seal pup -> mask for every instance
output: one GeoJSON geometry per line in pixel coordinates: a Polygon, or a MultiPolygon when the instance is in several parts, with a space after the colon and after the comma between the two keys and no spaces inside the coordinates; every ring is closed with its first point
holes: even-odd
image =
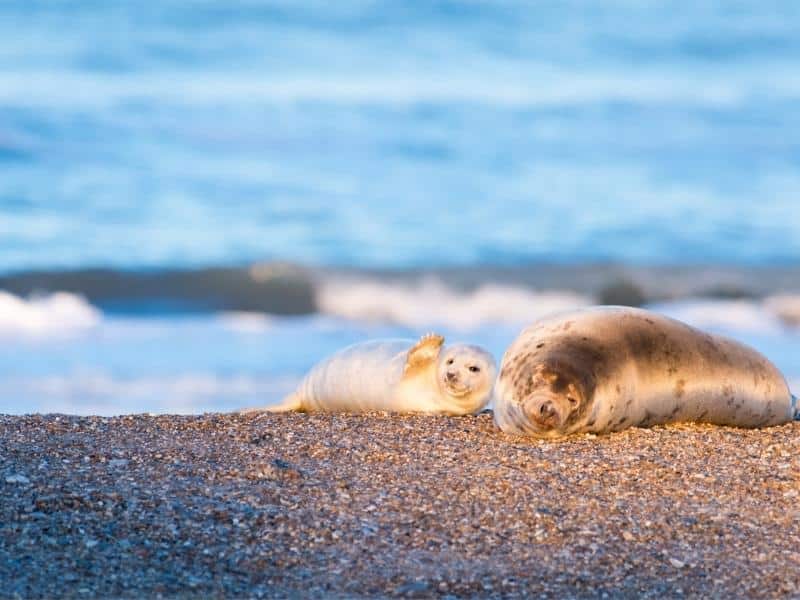
{"type": "Polygon", "coordinates": [[[752,428],[786,423],[797,417],[797,401],[790,393],[786,381],[776,367],[758,352],[736,341],[703,332],[676,320],[641,309],[622,307],[591,307],[546,318],[528,327],[509,347],[503,358],[495,393],[494,420],[507,433],[547,438],[557,438],[579,432],[608,433],[634,426],[643,427],[674,422],[698,422],[752,428]]]}
{"type": "Polygon", "coordinates": [[[462,415],[480,412],[489,401],[496,376],[496,364],[491,354],[477,346],[461,344],[444,347],[444,337],[434,334],[423,336],[416,344],[413,340],[375,340],[349,346],[318,364],[307,374],[294,393],[289,396],[278,406],[261,409],[272,412],[298,411],[309,412],[340,412],[357,413],[373,411],[451,415],[462,415]]]}

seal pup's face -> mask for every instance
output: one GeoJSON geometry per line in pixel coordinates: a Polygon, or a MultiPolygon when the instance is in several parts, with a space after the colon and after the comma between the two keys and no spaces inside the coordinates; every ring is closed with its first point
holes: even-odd
{"type": "Polygon", "coordinates": [[[511,396],[510,401],[505,400],[495,407],[495,417],[499,426],[506,432],[545,438],[556,438],[565,436],[584,427],[590,410],[590,401],[583,392],[575,377],[571,377],[569,373],[539,363],[531,369],[509,378],[501,375],[501,389],[505,397],[511,396]]]}
{"type": "Polygon", "coordinates": [[[453,345],[443,350],[439,358],[437,373],[438,384],[442,392],[453,399],[457,404],[469,412],[477,412],[487,404],[492,391],[496,375],[496,365],[493,357],[487,352],[481,348],[469,345],[453,345]]]}

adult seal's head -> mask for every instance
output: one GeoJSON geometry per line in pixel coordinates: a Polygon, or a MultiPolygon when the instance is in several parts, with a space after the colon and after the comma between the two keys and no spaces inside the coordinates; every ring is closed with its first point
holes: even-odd
{"type": "Polygon", "coordinates": [[[581,352],[565,353],[553,360],[538,361],[535,354],[536,346],[532,349],[524,349],[512,359],[511,365],[503,370],[496,394],[504,400],[495,404],[495,420],[501,428],[507,432],[544,438],[558,438],[583,429],[591,416],[595,379],[591,371],[581,364],[581,352]]]}

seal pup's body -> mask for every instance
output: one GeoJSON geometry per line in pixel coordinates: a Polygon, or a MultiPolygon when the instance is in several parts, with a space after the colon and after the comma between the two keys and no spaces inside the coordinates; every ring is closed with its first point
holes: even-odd
{"type": "Polygon", "coordinates": [[[675,320],[645,310],[621,307],[594,307],[549,317],[530,326],[515,340],[504,355],[496,388],[494,415],[497,425],[506,432],[553,439],[578,432],[607,433],[634,426],[643,427],[674,422],[691,421],[751,428],[781,424],[795,419],[796,403],[783,376],[773,364],[758,352],[734,340],[706,333],[675,320]]]}
{"type": "Polygon", "coordinates": [[[437,335],[428,335],[415,342],[411,340],[377,340],[356,344],[340,351],[315,366],[302,381],[296,390],[279,405],[264,409],[273,412],[295,411],[314,412],[340,412],[357,413],[375,411],[460,415],[475,413],[484,408],[490,398],[496,373],[495,361],[488,352],[476,346],[460,345],[443,348],[444,338],[437,335]]]}

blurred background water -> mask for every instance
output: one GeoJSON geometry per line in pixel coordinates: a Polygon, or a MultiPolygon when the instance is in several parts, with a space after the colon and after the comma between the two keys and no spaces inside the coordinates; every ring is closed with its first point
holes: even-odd
{"type": "Polygon", "coordinates": [[[164,0],[150,5],[132,2],[6,0],[0,4],[0,289],[0,412],[52,411],[102,414],[220,410],[276,401],[317,360],[343,344],[374,336],[415,336],[429,327],[488,345],[498,357],[522,325],[545,312],[604,300],[621,277],[636,289],[635,301],[757,345],[785,371],[797,391],[800,373],[800,5],[789,0],[727,3],[623,0],[391,2],[352,0],[329,2],[164,0]],[[241,278],[260,282],[276,260],[292,284],[309,287],[307,304],[275,300],[286,287],[242,288],[241,278]],[[209,267],[227,268],[225,275],[202,273],[197,287],[176,283],[178,275],[209,267]],[[161,274],[151,287],[136,289],[136,273],[161,274]],[[660,281],[658,267],[681,268],[680,279],[660,281]],[[607,277],[587,285],[595,264],[607,277]],[[157,291],[181,286],[181,299],[157,291]],[[724,269],[711,278],[707,265],[724,269]]]}

